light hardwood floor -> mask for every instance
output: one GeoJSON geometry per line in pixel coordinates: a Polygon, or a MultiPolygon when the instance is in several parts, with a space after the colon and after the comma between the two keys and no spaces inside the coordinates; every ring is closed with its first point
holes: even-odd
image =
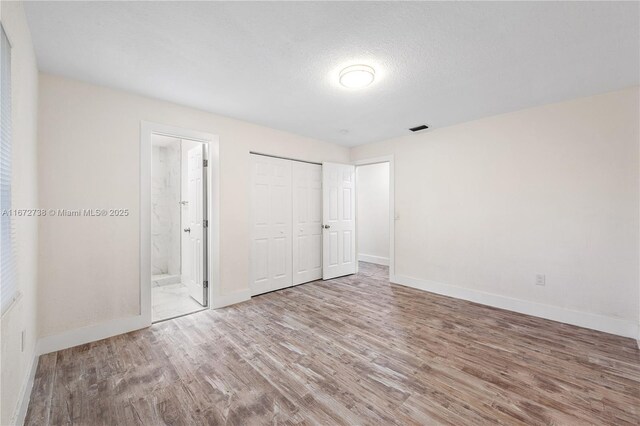
{"type": "Polygon", "coordinates": [[[316,282],[260,296],[242,304],[214,311],[209,310],[154,325],[146,329],[40,357],[26,425],[67,424],[95,425],[300,424],[451,424],[455,425],[506,424],[640,424],[640,352],[632,340],[388,284],[385,267],[362,263],[360,274],[325,282],[316,282]]]}

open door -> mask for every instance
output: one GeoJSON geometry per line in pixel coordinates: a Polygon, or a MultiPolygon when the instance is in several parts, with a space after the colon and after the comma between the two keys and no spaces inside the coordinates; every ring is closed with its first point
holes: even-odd
{"type": "Polygon", "coordinates": [[[323,211],[323,280],[356,273],[355,236],[356,227],[355,216],[355,166],[351,165],[334,163],[323,163],[322,171],[323,211]]]}
{"type": "Polygon", "coordinates": [[[204,143],[187,151],[188,159],[188,167],[187,171],[188,189],[187,199],[188,203],[188,216],[187,227],[183,229],[188,235],[188,244],[184,251],[183,267],[186,277],[185,283],[188,289],[190,296],[205,307],[207,303],[207,246],[206,223],[207,214],[206,191],[206,156],[204,143]]]}

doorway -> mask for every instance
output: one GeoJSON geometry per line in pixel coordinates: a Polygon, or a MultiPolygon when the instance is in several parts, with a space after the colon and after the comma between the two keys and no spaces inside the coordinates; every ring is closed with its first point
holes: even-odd
{"type": "Polygon", "coordinates": [[[208,215],[206,198],[207,194],[207,143],[161,134],[151,134],[151,270],[151,309],[152,323],[189,314],[206,308],[208,303],[207,278],[207,235],[208,215]]]}
{"type": "MultiPolygon", "coordinates": [[[[138,317],[143,325],[149,326],[155,321],[152,310],[153,269],[152,264],[152,215],[153,187],[152,183],[153,143],[154,136],[164,136],[181,141],[181,152],[183,146],[188,147],[183,141],[193,142],[203,149],[203,162],[206,158],[206,164],[202,163],[202,206],[207,210],[202,216],[203,226],[206,230],[201,241],[202,255],[202,279],[200,283],[203,292],[199,310],[223,306],[226,302],[220,293],[220,173],[219,137],[213,134],[190,129],[151,122],[142,121],[140,128],[140,278],[140,313],[138,317]]],[[[185,274],[185,268],[182,250],[183,240],[187,226],[183,226],[181,212],[180,227],[176,228],[182,233],[180,239],[180,273],[181,285],[185,274]]],[[[189,296],[193,299],[191,291],[187,289],[189,296]]],[[[167,275],[175,275],[170,272],[167,267],[167,275]]],[[[179,201],[182,201],[182,189],[179,201]]],[[[182,188],[182,177],[180,187],[182,188]]]]}
{"type": "Polygon", "coordinates": [[[356,167],[356,191],[357,245],[358,272],[365,275],[389,278],[389,268],[391,256],[391,230],[390,181],[390,162],[379,162],[371,164],[361,164],[356,167]]]}

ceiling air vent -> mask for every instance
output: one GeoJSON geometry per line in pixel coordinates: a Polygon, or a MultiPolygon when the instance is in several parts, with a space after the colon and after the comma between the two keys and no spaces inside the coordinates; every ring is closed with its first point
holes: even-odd
{"type": "Polygon", "coordinates": [[[428,129],[428,126],[426,125],[421,125],[409,129],[410,131],[415,132],[423,130],[428,129]]]}

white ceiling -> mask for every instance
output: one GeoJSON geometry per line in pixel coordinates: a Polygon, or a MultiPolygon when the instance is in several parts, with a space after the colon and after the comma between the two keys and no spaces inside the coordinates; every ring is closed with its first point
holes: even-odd
{"type": "Polygon", "coordinates": [[[435,3],[281,2],[27,2],[25,6],[41,70],[154,97],[336,143],[351,146],[406,134],[408,128],[425,123],[435,128],[537,105],[599,93],[639,84],[640,3],[462,2],[435,3]],[[375,67],[378,77],[371,87],[356,92],[337,86],[337,74],[342,67],[360,62],[375,67]]]}

